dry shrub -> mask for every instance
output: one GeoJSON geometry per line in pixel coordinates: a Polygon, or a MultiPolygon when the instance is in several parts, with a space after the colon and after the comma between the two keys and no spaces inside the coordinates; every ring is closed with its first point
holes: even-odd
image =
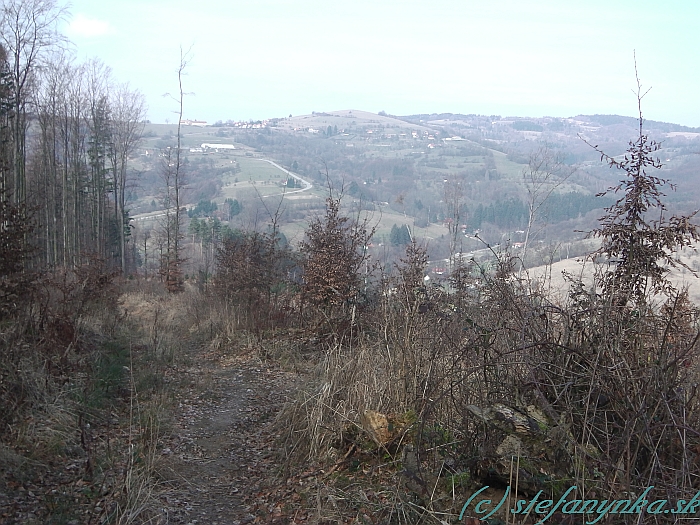
{"type": "MultiPolygon", "coordinates": [[[[700,316],[685,291],[677,292],[666,278],[670,267],[686,266],[672,254],[700,239],[700,229],[690,221],[695,216],[667,217],[660,189],[668,182],[649,171],[662,166],[653,156],[660,146],[644,134],[640,108],[639,135],[622,161],[594,149],[625,178],[610,192],[623,194],[609,207],[593,235],[603,240],[596,256],[606,258],[608,266],[599,268],[591,285],[570,277],[570,294],[560,301],[547,294],[545,284],[527,280],[515,271],[517,262],[507,253],[493,253],[496,262],[492,272],[471,263],[453,268],[449,284],[436,288],[423,282],[426,254],[413,245],[393,276],[384,277],[377,304],[359,316],[354,338],[340,337],[328,348],[309,388],[283,413],[288,460],[335,460],[343,450],[367,449],[373,433],[361,417],[368,409],[389,415],[412,414],[415,423],[401,434],[402,453],[388,445],[368,448],[402,462],[406,492],[416,495],[421,508],[453,512],[454,498],[435,496],[441,478],[465,475],[476,489],[480,484],[516,485],[521,495],[533,496],[541,490],[556,498],[575,484],[578,498],[627,499],[652,486],[658,499],[690,501],[700,488],[700,402],[698,392],[700,316]]],[[[615,516],[617,522],[672,522],[675,515],[615,516]]]]}
{"type": "Polygon", "coordinates": [[[124,293],[120,296],[119,301],[127,319],[131,320],[137,328],[132,341],[145,349],[149,357],[160,359],[179,349],[186,341],[191,320],[190,311],[195,309],[199,302],[197,292],[191,289],[185,294],[169,294],[167,288],[160,283],[154,282],[148,284],[136,282],[127,287],[123,287],[124,293]]]}
{"type": "Polygon", "coordinates": [[[15,420],[23,418],[24,411],[56,395],[62,385],[74,379],[83,377],[90,365],[90,354],[94,344],[94,337],[88,336],[84,326],[86,318],[103,319],[119,317],[115,310],[116,296],[113,281],[116,274],[106,269],[103,261],[96,258],[88,258],[89,262],[72,270],[58,270],[51,274],[29,274],[25,277],[27,290],[24,299],[3,322],[5,328],[0,335],[0,370],[3,380],[0,384],[0,392],[6,401],[0,413],[0,434],[6,433],[15,420]]]}
{"type": "Polygon", "coordinates": [[[344,433],[355,437],[361,427],[361,415],[368,410],[399,416],[409,414],[415,425],[405,429],[406,441],[425,438],[422,428],[437,423],[453,431],[462,432],[455,418],[461,417],[454,409],[453,393],[475,379],[482,358],[478,354],[485,340],[485,333],[476,323],[470,333],[466,333],[454,314],[454,306],[442,290],[425,288],[422,277],[426,260],[425,251],[412,244],[408,250],[407,257],[395,276],[384,278],[382,292],[374,309],[366,311],[359,319],[355,328],[358,335],[340,340],[328,348],[314,374],[316,381],[281,419],[294,421],[288,432],[289,454],[296,459],[312,459],[326,454],[330,448],[344,442],[344,433]]]}
{"type": "Polygon", "coordinates": [[[547,409],[565,419],[575,440],[586,452],[581,459],[585,469],[580,474],[589,484],[600,487],[604,492],[617,495],[642,490],[650,484],[668,500],[692,497],[700,484],[696,469],[700,441],[696,367],[698,363],[697,330],[698,312],[689,302],[685,291],[673,295],[659,308],[638,309],[611,304],[610,299],[578,290],[573,293],[565,314],[558,319],[557,339],[537,347],[533,362],[531,387],[540,394],[547,409]],[[602,479],[593,481],[594,473],[600,473],[602,479]]]}
{"type": "Polygon", "coordinates": [[[456,479],[469,479],[464,495],[484,484],[519,484],[520,494],[532,496],[541,489],[555,496],[575,484],[583,497],[623,499],[652,485],[659,498],[690,500],[700,486],[697,471],[700,455],[700,408],[697,396],[698,313],[682,292],[643,310],[618,305],[579,282],[574,282],[569,301],[558,305],[549,300],[541,285],[515,277],[513,258],[501,253],[495,273],[484,272],[472,264],[455,271],[449,290],[423,285],[421,267],[425,258],[413,247],[394,278],[387,279],[378,307],[360,322],[361,337],[331,346],[323,356],[308,389],[279,417],[284,423],[288,463],[304,461],[336,462],[353,446],[383,455],[404,466],[400,493],[415,495],[415,503],[439,512],[459,512],[460,491],[448,487],[456,479]],[[409,414],[412,421],[391,444],[376,448],[361,417],[369,409],[394,417],[409,414]],[[416,456],[415,471],[407,469],[404,448],[409,443],[416,456]]]}
{"type": "Polygon", "coordinates": [[[355,328],[358,336],[342,338],[324,353],[307,388],[280,415],[288,467],[307,461],[348,466],[347,454],[402,470],[400,476],[382,482],[382,501],[370,500],[355,490],[345,490],[341,487],[324,487],[323,517],[336,515],[340,504],[346,513],[358,507],[376,507],[371,515],[390,521],[420,522],[437,512],[457,515],[466,489],[473,487],[464,483],[476,469],[476,459],[499,444],[476,423],[466,407],[497,400],[506,402],[512,399],[514,377],[507,377],[513,369],[513,356],[502,348],[513,333],[506,328],[488,328],[497,324],[486,305],[509,291],[503,282],[499,292],[493,283],[493,299],[474,286],[482,272],[476,267],[463,268],[456,283],[461,287],[450,294],[440,287],[426,285],[423,279],[426,258],[424,249],[410,244],[405,258],[392,275],[386,276],[375,307],[362,315],[355,328]],[[378,439],[370,420],[386,421],[386,439],[378,439]]]}
{"type": "Polygon", "coordinates": [[[22,501],[24,495],[11,491],[26,480],[51,496],[33,509],[38,519],[70,522],[77,517],[93,522],[140,523],[156,516],[158,483],[155,474],[158,445],[167,424],[163,372],[175,353],[187,343],[189,308],[192,304],[182,296],[159,292],[177,307],[169,309],[162,298],[140,292],[118,298],[113,274],[93,260],[90,264],[70,271],[57,271],[50,275],[34,276],[33,285],[22,308],[15,311],[13,319],[5,319],[0,334],[0,349],[2,353],[0,393],[5,401],[0,409],[3,450],[23,451],[17,455],[1,453],[3,475],[0,479],[0,492],[13,493],[16,501],[22,501]]]}
{"type": "Polygon", "coordinates": [[[290,304],[292,297],[290,290],[294,285],[288,278],[288,274],[293,270],[294,264],[289,247],[281,244],[276,229],[266,232],[245,232],[236,237],[225,240],[217,255],[218,272],[212,294],[222,302],[226,334],[230,336],[237,330],[247,330],[261,337],[264,331],[286,326],[291,319],[293,310],[290,304]]]}

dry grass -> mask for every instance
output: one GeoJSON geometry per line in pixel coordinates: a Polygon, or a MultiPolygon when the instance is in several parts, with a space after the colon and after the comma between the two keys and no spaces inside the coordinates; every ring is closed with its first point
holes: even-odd
{"type": "Polygon", "coordinates": [[[691,498],[700,485],[695,466],[700,459],[700,406],[695,389],[700,361],[697,350],[698,312],[683,293],[642,312],[614,306],[573,279],[571,294],[553,297],[547,280],[529,282],[515,278],[510,259],[503,258],[495,276],[480,275],[472,268],[450,293],[411,285],[406,278],[388,283],[378,303],[357,318],[354,333],[327,345],[306,387],[280,416],[288,470],[310,462],[331,475],[320,475],[316,505],[319,519],[362,519],[366,513],[373,522],[428,523],[454,519],[466,498],[483,484],[518,484],[522,496],[534,495],[540,489],[557,498],[568,486],[578,485],[581,497],[602,496],[614,498],[652,486],[671,502],[691,498]],[[371,409],[398,423],[392,438],[379,444],[362,416],[371,409]],[[478,278],[482,284],[475,289],[469,286],[478,278]]]}
{"type": "Polygon", "coordinates": [[[0,478],[0,505],[6,510],[4,518],[24,523],[69,522],[134,524],[163,522],[159,499],[163,489],[159,484],[157,472],[163,439],[169,434],[174,389],[179,386],[173,370],[191,360],[191,350],[208,339],[210,330],[203,319],[202,299],[196,290],[175,296],[163,292],[159,284],[128,281],[106,289],[106,293],[95,293],[86,280],[63,275],[43,281],[34,300],[0,331],[2,389],[6,402],[1,414],[3,426],[0,453],[3,474],[0,478]],[[33,501],[29,494],[43,495],[41,505],[33,501]]]}

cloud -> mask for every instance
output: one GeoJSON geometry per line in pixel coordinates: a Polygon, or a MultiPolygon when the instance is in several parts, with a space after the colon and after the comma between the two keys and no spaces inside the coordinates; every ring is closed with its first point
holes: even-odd
{"type": "Polygon", "coordinates": [[[95,18],[91,18],[85,15],[79,13],[73,18],[68,27],[68,32],[72,35],[86,37],[95,37],[113,33],[113,30],[109,23],[95,18]]]}

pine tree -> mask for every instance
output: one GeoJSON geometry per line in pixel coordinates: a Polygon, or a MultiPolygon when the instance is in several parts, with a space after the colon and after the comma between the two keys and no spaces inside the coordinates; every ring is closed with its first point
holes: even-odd
{"type": "Polygon", "coordinates": [[[399,233],[399,229],[397,225],[393,224],[390,234],[390,242],[392,246],[397,246],[402,243],[400,243],[399,233]]]}
{"type": "Polygon", "coordinates": [[[700,239],[698,226],[690,222],[697,212],[690,215],[665,217],[666,206],[661,200],[665,195],[662,191],[662,186],[676,187],[667,180],[653,174],[653,170],[662,169],[661,161],[654,155],[662,146],[644,133],[641,106],[642,97],[641,85],[637,76],[637,94],[639,117],[639,129],[637,138],[630,142],[623,160],[618,160],[602,151],[597,145],[591,145],[610,166],[624,172],[624,177],[617,186],[610,188],[598,196],[622,193],[621,197],[613,204],[605,209],[605,214],[601,219],[601,226],[591,232],[589,236],[602,238],[602,245],[597,253],[608,258],[612,265],[603,278],[604,291],[617,305],[623,305],[632,300],[639,304],[644,303],[647,292],[672,292],[673,288],[666,276],[671,268],[689,267],[673,255],[675,251],[691,245],[700,239]],[[658,219],[652,218],[652,214],[658,214],[658,219]]]}

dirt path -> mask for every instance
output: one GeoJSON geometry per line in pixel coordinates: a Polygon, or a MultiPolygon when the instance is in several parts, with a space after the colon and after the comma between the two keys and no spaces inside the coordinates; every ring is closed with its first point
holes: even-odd
{"type": "Polygon", "coordinates": [[[180,392],[171,438],[162,452],[165,457],[159,472],[164,480],[163,510],[166,523],[223,525],[253,523],[290,523],[287,513],[295,506],[289,504],[294,500],[284,481],[278,479],[279,468],[272,424],[280,408],[292,393],[298,376],[267,364],[252,356],[221,357],[205,355],[200,365],[189,369],[190,387],[180,392]],[[281,501],[288,495],[291,502],[281,501]]]}

